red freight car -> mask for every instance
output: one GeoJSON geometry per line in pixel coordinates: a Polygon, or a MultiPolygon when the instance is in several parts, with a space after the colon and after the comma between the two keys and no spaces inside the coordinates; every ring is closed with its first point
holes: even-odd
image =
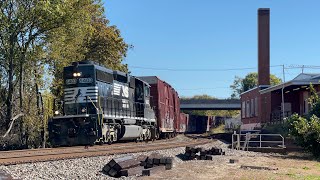
{"type": "Polygon", "coordinates": [[[176,132],[179,133],[185,133],[187,131],[188,127],[187,128],[189,120],[189,115],[184,113],[180,113],[180,117],[177,122],[178,122],[177,124],[178,126],[176,128],[176,132]]]}
{"type": "Polygon", "coordinates": [[[180,124],[179,126],[180,114],[180,101],[178,93],[175,90],[174,93],[174,106],[175,122],[175,128],[177,133],[179,128],[180,124]]]}
{"type": "Polygon", "coordinates": [[[167,83],[161,80],[156,76],[143,76],[145,77],[140,77],[138,78],[150,84],[151,88],[150,89],[150,94],[152,97],[152,104],[155,108],[155,114],[156,114],[160,137],[167,138],[172,137],[176,134],[175,128],[177,125],[177,120],[178,116],[180,119],[180,103],[178,95],[176,91],[167,83]]]}
{"type": "Polygon", "coordinates": [[[190,133],[199,133],[197,134],[208,132],[210,129],[210,118],[208,116],[190,115],[189,114],[188,131],[190,133]]]}

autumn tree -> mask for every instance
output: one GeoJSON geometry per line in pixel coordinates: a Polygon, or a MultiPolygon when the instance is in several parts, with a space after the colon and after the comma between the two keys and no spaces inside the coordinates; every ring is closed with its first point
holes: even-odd
{"type": "Polygon", "coordinates": [[[128,49],[133,46],[127,44],[121,36],[120,30],[115,26],[109,25],[109,21],[105,16],[103,7],[99,1],[93,6],[88,6],[86,7],[82,6],[82,12],[77,12],[83,16],[77,16],[79,19],[70,22],[66,28],[64,27],[58,29],[50,34],[50,42],[49,50],[50,48],[49,58],[54,60],[50,64],[50,68],[52,71],[54,78],[53,85],[51,89],[54,95],[61,97],[63,92],[62,89],[62,74],[63,67],[70,65],[72,62],[86,60],[90,60],[114,70],[119,70],[124,72],[128,72],[127,64],[123,64],[123,61],[126,56],[128,49]]]}
{"type": "Polygon", "coordinates": [[[110,26],[108,21],[104,15],[104,9],[100,0],[9,0],[0,2],[0,102],[2,106],[0,110],[1,130],[5,132],[3,137],[9,135],[11,129],[19,130],[11,133],[12,134],[21,133],[19,145],[25,144],[27,146],[38,147],[40,141],[43,141],[45,126],[45,122],[49,117],[50,112],[52,108],[50,102],[53,98],[51,92],[47,91],[44,95],[42,90],[51,85],[54,94],[62,95],[62,75],[61,77],[63,67],[74,61],[89,59],[110,67],[110,68],[127,71],[127,66],[121,64],[129,47],[124,41],[120,34],[120,31],[114,26],[110,26]],[[47,79],[53,79],[53,84],[48,84],[47,79]],[[17,118],[20,123],[13,123],[17,118]]]}
{"type": "MultiPolygon", "coordinates": [[[[248,74],[243,78],[236,76],[234,81],[232,85],[230,85],[230,89],[231,88],[233,92],[231,96],[231,98],[239,98],[240,94],[257,86],[258,82],[258,73],[253,72],[255,73],[250,73],[248,74]]],[[[282,81],[282,80],[274,75],[271,74],[270,77],[270,81],[271,85],[276,85],[281,83],[282,81]]]]}

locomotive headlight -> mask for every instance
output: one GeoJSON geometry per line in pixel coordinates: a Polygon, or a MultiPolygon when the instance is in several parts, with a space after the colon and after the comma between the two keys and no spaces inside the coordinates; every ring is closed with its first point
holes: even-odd
{"type": "Polygon", "coordinates": [[[59,114],[59,111],[56,111],[54,112],[56,116],[57,115],[59,114]]]}
{"type": "Polygon", "coordinates": [[[86,108],[82,108],[81,112],[82,110],[82,113],[84,113],[88,110],[86,108]]]}
{"type": "Polygon", "coordinates": [[[73,73],[73,76],[76,77],[80,77],[81,75],[81,73],[80,72],[77,72],[73,73]]]}

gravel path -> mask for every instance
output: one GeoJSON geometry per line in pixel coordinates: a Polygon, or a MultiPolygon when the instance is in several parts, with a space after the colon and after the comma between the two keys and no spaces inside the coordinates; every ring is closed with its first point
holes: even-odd
{"type": "MultiPolygon", "coordinates": [[[[4,170],[13,176],[13,178],[26,179],[34,180],[35,179],[114,179],[106,175],[101,172],[103,166],[113,158],[125,156],[127,155],[115,155],[113,156],[104,156],[84,158],[66,160],[62,160],[49,162],[43,162],[23,164],[6,166],[0,166],[0,170],[4,170]]],[[[219,161],[226,161],[230,156],[235,157],[249,156],[253,157],[258,156],[268,156],[271,154],[266,154],[254,152],[240,151],[228,149],[226,144],[220,141],[213,140],[211,143],[204,145],[198,146],[203,148],[220,147],[226,152],[226,156],[215,157],[214,159],[215,163],[219,163],[219,161]]],[[[164,155],[162,156],[174,157],[174,161],[173,168],[178,165],[184,163],[191,163],[189,160],[189,162],[181,160],[177,155],[184,153],[185,149],[185,147],[178,148],[163,150],[153,151],[140,153],[126,154],[135,156],[142,155],[149,155],[153,153],[158,153],[164,155]]],[[[129,177],[127,178],[119,178],[122,179],[137,179],[137,177],[129,177]]],[[[186,140],[185,137],[176,137],[181,139],[177,140],[186,140]]],[[[197,161],[193,161],[194,164],[197,165],[197,161]]]]}

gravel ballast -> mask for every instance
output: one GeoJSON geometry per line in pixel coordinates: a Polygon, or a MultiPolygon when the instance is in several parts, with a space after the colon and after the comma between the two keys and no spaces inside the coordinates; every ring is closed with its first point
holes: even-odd
{"type": "MultiPolygon", "coordinates": [[[[0,170],[3,170],[12,175],[13,178],[26,179],[34,180],[35,179],[114,179],[102,173],[101,171],[104,165],[110,161],[111,159],[128,155],[138,156],[141,155],[149,155],[153,153],[158,153],[164,156],[170,157],[174,157],[173,164],[173,169],[178,165],[182,163],[194,163],[196,166],[199,162],[195,161],[184,161],[179,158],[185,151],[185,147],[178,148],[146,152],[121,155],[104,156],[83,158],[45,162],[32,163],[15,165],[5,166],[0,166],[0,170]]],[[[229,149],[226,144],[218,140],[211,140],[213,142],[203,145],[197,147],[208,148],[216,147],[221,148],[225,151],[226,155],[224,156],[214,156],[213,162],[206,162],[216,164],[216,163],[229,162],[230,156],[235,157],[249,156],[253,157],[258,156],[268,156],[271,154],[266,154],[255,152],[241,151],[229,149]]],[[[138,177],[127,177],[122,179],[135,179],[138,177]]]]}

